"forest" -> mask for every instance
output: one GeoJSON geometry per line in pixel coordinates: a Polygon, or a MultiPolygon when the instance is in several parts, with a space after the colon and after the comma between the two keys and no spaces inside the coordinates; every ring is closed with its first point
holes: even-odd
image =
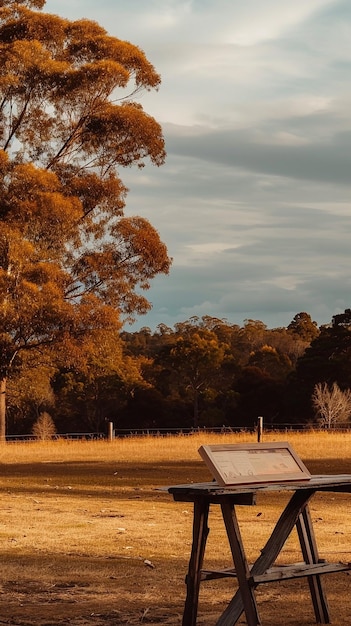
{"type": "MultiPolygon", "coordinates": [[[[54,363],[36,364],[30,359],[10,378],[8,400],[8,432],[28,434],[41,413],[46,412],[52,417],[58,433],[89,432],[107,434],[107,422],[112,422],[117,430],[233,427],[254,428],[258,416],[263,416],[265,424],[281,429],[288,425],[317,425],[321,420],[311,398],[317,384],[325,383],[329,391],[336,382],[341,396],[347,393],[351,384],[351,309],[342,314],[335,315],[329,324],[319,327],[306,312],[297,313],[287,327],[269,329],[259,320],[245,320],[243,326],[230,324],[226,321],[208,316],[187,320],[170,328],[162,324],[153,332],[146,327],[136,332],[105,333],[90,348],[88,357],[81,367],[54,367],[54,363]]],[[[333,421],[347,422],[350,414],[350,402],[344,412],[338,413],[333,421]]]]}

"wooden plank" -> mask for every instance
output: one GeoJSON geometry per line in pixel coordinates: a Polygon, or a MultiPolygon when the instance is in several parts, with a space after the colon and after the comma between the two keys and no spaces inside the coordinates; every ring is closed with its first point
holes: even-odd
{"type": "Polygon", "coordinates": [[[345,475],[313,475],[309,481],[287,481],[279,483],[259,483],[247,485],[241,485],[221,487],[214,481],[199,483],[192,483],[162,487],[160,490],[169,492],[178,501],[191,501],[196,497],[203,495],[209,495],[216,496],[245,494],[276,491],[293,491],[314,489],[319,491],[351,493],[351,474],[345,475]]]}
{"type": "MultiPolygon", "coordinates": [[[[239,526],[235,510],[229,498],[224,498],[221,504],[222,513],[232,554],[240,590],[240,594],[248,626],[259,626],[261,622],[258,611],[254,590],[249,583],[250,571],[246,557],[239,526]]],[[[217,623],[217,626],[232,626],[233,622],[227,622],[226,616],[222,616],[217,623]]]]}
{"type": "MultiPolygon", "coordinates": [[[[302,553],[305,560],[306,564],[316,564],[320,562],[317,545],[312,522],[308,505],[307,504],[299,516],[296,525],[300,542],[302,553]]],[[[327,624],[330,623],[330,617],[328,604],[321,577],[317,573],[308,577],[308,582],[316,619],[317,623],[327,624]]]]}
{"type": "Polygon", "coordinates": [[[182,622],[182,626],[196,626],[198,606],[199,590],[201,579],[201,569],[203,562],[207,538],[209,531],[208,524],[209,504],[206,499],[200,498],[194,504],[193,531],[193,538],[191,555],[189,563],[188,573],[186,579],[187,592],[182,622]]]}
{"type": "Polygon", "coordinates": [[[351,563],[319,563],[313,564],[300,563],[287,566],[278,566],[271,568],[264,574],[251,576],[250,580],[251,584],[258,584],[283,580],[333,573],[351,570],[351,563]]]}
{"type": "Polygon", "coordinates": [[[224,569],[218,570],[202,570],[201,573],[201,580],[203,581],[230,577],[231,578],[237,578],[237,574],[234,568],[224,568],[224,569]]]}
{"type": "Polygon", "coordinates": [[[222,493],[218,493],[204,490],[200,493],[191,491],[187,492],[175,492],[173,495],[174,501],[189,502],[194,502],[200,497],[206,497],[206,498],[210,504],[220,504],[223,496],[229,496],[231,499],[233,504],[237,505],[252,506],[256,504],[256,496],[255,492],[249,493],[236,493],[232,494],[222,493]]]}

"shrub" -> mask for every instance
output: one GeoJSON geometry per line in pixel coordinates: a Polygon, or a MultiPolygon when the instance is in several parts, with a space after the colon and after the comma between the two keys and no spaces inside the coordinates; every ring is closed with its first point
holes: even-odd
{"type": "Polygon", "coordinates": [[[36,421],[33,426],[32,433],[39,439],[44,441],[52,439],[56,433],[56,428],[53,420],[49,413],[45,412],[42,412],[36,421]]]}

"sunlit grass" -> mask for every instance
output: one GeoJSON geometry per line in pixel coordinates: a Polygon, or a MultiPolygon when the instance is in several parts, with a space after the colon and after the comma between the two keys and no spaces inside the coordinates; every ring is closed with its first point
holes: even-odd
{"type": "MultiPolygon", "coordinates": [[[[112,442],[105,440],[67,440],[9,443],[0,445],[0,463],[71,462],[119,462],[142,463],[168,461],[176,461],[180,462],[196,461],[201,462],[197,449],[204,444],[234,443],[253,442],[257,441],[256,433],[245,433],[214,434],[201,431],[190,435],[151,436],[151,435],[117,438],[112,442]]],[[[323,462],[332,459],[345,460],[351,458],[351,432],[308,431],[303,433],[290,431],[285,433],[277,432],[266,432],[262,441],[288,441],[304,460],[321,461],[323,466],[323,462]]]]}

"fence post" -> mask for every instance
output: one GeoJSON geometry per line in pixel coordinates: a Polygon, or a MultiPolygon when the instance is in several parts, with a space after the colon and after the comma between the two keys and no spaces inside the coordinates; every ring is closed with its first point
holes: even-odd
{"type": "Polygon", "coordinates": [[[108,440],[111,441],[114,439],[114,435],[113,422],[109,422],[108,425],[108,440]]]}
{"type": "Polygon", "coordinates": [[[257,431],[257,439],[258,443],[260,443],[262,439],[263,435],[263,418],[261,415],[259,418],[258,416],[257,431]]]}

